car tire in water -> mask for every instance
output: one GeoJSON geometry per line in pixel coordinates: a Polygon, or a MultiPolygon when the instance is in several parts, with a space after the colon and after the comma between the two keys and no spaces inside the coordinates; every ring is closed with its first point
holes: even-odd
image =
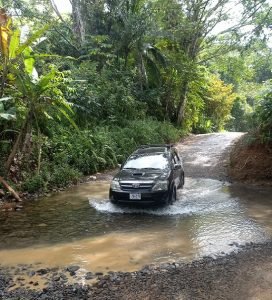
{"type": "Polygon", "coordinates": [[[183,188],[185,182],[184,173],[181,175],[180,182],[178,188],[179,189],[183,188]]]}
{"type": "Polygon", "coordinates": [[[117,202],[114,198],[110,198],[110,202],[113,204],[117,204],[117,202]]]}
{"type": "Polygon", "coordinates": [[[171,193],[169,194],[168,203],[169,205],[173,205],[173,204],[176,200],[176,189],[177,188],[173,187],[171,193]]]}

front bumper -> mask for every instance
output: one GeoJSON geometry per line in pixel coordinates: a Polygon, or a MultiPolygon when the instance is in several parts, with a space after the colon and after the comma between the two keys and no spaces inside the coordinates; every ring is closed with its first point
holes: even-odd
{"type": "Polygon", "coordinates": [[[110,189],[109,195],[110,201],[114,203],[118,203],[123,204],[121,203],[128,204],[154,204],[154,205],[158,204],[163,204],[167,203],[168,199],[168,191],[143,191],[139,190],[131,192],[125,191],[113,191],[110,189]],[[130,197],[130,193],[140,193],[141,195],[141,199],[139,200],[131,200],[130,197]]]}

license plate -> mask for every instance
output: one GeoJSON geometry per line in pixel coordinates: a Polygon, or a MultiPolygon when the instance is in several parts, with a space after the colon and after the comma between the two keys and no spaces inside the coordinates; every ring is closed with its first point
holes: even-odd
{"type": "Polygon", "coordinates": [[[130,200],[141,200],[141,194],[139,193],[134,193],[130,194],[130,200]]]}

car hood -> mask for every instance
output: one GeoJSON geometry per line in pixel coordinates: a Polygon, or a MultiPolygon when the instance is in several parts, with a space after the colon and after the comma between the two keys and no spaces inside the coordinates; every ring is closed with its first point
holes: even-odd
{"type": "Polygon", "coordinates": [[[115,177],[115,179],[122,181],[125,180],[150,180],[155,181],[159,179],[162,180],[168,178],[169,174],[169,170],[161,170],[143,169],[122,169],[124,170],[120,170],[119,172],[115,177]]]}

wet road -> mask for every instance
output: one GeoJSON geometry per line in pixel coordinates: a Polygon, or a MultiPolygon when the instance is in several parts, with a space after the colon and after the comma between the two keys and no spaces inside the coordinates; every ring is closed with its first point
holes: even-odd
{"type": "Polygon", "coordinates": [[[241,134],[213,134],[193,137],[178,147],[184,159],[185,170],[187,175],[184,189],[178,192],[178,200],[174,205],[155,209],[123,207],[116,207],[108,201],[108,181],[87,183],[67,190],[47,198],[26,204],[24,210],[13,213],[0,212],[0,255],[2,263],[8,265],[39,262],[46,266],[61,266],[76,264],[87,270],[96,271],[119,270],[126,271],[137,270],[146,264],[173,261],[187,261],[207,255],[223,255],[237,249],[238,245],[254,242],[262,242],[270,238],[272,233],[272,190],[268,188],[261,188],[233,185],[221,180],[226,176],[225,171],[230,145],[241,134]]]}
{"type": "Polygon", "coordinates": [[[177,148],[180,154],[183,158],[184,163],[184,167],[186,171],[186,175],[190,177],[201,178],[208,178],[222,180],[227,180],[227,168],[229,164],[229,158],[230,150],[234,142],[245,134],[243,133],[229,132],[227,133],[218,133],[198,135],[194,135],[187,139],[183,142],[178,144],[177,148]]]}

